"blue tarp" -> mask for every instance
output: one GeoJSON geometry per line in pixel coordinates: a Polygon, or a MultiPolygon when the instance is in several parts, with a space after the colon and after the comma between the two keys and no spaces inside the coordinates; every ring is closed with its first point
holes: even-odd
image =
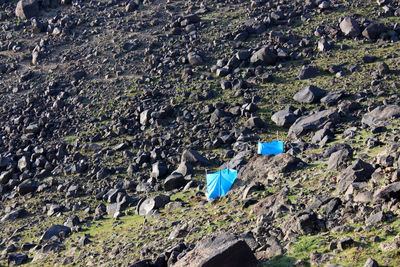
{"type": "Polygon", "coordinates": [[[228,193],[237,176],[237,171],[233,169],[225,169],[214,173],[208,174],[206,175],[207,185],[207,193],[206,195],[208,200],[211,199],[222,196],[228,193]]]}
{"type": "Polygon", "coordinates": [[[262,143],[259,141],[258,140],[258,145],[257,154],[265,155],[270,154],[276,155],[284,152],[284,142],[282,141],[275,140],[270,143],[262,143]]]}

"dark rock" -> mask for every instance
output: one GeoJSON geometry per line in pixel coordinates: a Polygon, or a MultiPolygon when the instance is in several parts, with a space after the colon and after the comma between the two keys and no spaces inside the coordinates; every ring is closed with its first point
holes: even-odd
{"type": "Polygon", "coordinates": [[[272,65],[276,63],[277,59],[277,55],[272,51],[268,48],[264,47],[253,53],[249,61],[255,65],[272,65]]]}
{"type": "Polygon", "coordinates": [[[342,250],[344,250],[349,248],[355,245],[353,244],[355,243],[353,239],[349,237],[346,237],[338,241],[338,248],[342,250]]]}
{"type": "Polygon", "coordinates": [[[341,169],[345,167],[352,159],[352,154],[349,150],[343,149],[341,149],[331,154],[331,155],[328,162],[328,170],[332,170],[336,171],[341,169]]]}
{"type": "Polygon", "coordinates": [[[250,118],[245,122],[245,127],[252,129],[257,128],[262,128],[264,127],[264,123],[259,117],[255,116],[250,118]]]}
{"type": "Polygon", "coordinates": [[[326,95],[326,91],[319,88],[315,86],[311,85],[305,87],[294,95],[293,99],[301,103],[315,103],[319,101],[320,99],[326,95]]]}
{"type": "Polygon", "coordinates": [[[325,96],[320,99],[321,103],[327,106],[332,106],[336,104],[344,95],[342,92],[339,92],[329,91],[325,96]]]}
{"type": "Polygon", "coordinates": [[[297,138],[309,132],[317,130],[321,127],[328,122],[337,123],[339,120],[339,115],[336,109],[330,109],[328,110],[320,111],[309,115],[300,117],[296,121],[289,129],[288,137],[293,138],[297,138]]]}
{"type": "Polygon", "coordinates": [[[21,19],[29,19],[33,17],[37,17],[39,14],[39,4],[38,0],[20,0],[17,4],[15,12],[16,16],[20,18],[21,19]]]}
{"type": "Polygon", "coordinates": [[[11,266],[18,265],[22,265],[22,264],[27,262],[28,260],[28,256],[25,254],[19,253],[15,253],[17,254],[10,254],[8,258],[8,265],[11,266]]]}
{"type": "Polygon", "coordinates": [[[276,174],[289,172],[297,168],[302,162],[301,160],[287,153],[282,153],[275,156],[271,155],[260,156],[254,157],[239,171],[237,178],[244,181],[263,182],[271,176],[272,178],[276,174]]]}
{"type": "Polygon", "coordinates": [[[322,222],[324,221],[318,219],[317,214],[312,211],[306,211],[298,214],[287,220],[282,226],[282,230],[287,234],[291,232],[296,233],[303,235],[314,234],[318,233],[318,232],[326,230],[325,222],[322,222]]]}
{"type": "Polygon", "coordinates": [[[231,235],[222,234],[216,237],[209,238],[199,241],[194,249],[188,253],[175,264],[174,267],[183,267],[206,266],[214,266],[249,267],[257,266],[258,262],[250,248],[245,241],[238,239],[231,235]]]}
{"type": "Polygon", "coordinates": [[[289,127],[297,120],[297,116],[289,109],[291,108],[286,108],[288,109],[282,110],[277,112],[272,115],[271,120],[277,124],[278,126],[285,127],[289,127]]]}
{"type": "Polygon", "coordinates": [[[22,195],[29,194],[27,193],[35,192],[38,186],[36,182],[31,180],[26,180],[19,184],[18,189],[18,193],[22,195]]]}
{"type": "Polygon", "coordinates": [[[182,174],[175,172],[174,172],[165,179],[164,184],[164,188],[166,191],[170,191],[185,186],[186,182],[187,182],[184,178],[182,174]]]}
{"type": "Polygon", "coordinates": [[[299,73],[297,77],[301,80],[313,78],[318,76],[320,73],[319,69],[316,66],[312,65],[305,65],[307,66],[303,66],[299,73]]]}
{"type": "Polygon", "coordinates": [[[364,267],[379,267],[379,264],[373,259],[372,258],[368,258],[363,266],[364,267]]]}
{"type": "Polygon", "coordinates": [[[394,199],[400,200],[400,182],[397,182],[390,184],[380,189],[375,192],[374,197],[376,199],[383,199],[387,201],[393,198],[394,199]]]}
{"type": "Polygon", "coordinates": [[[42,241],[46,241],[50,239],[54,236],[59,237],[61,233],[64,233],[65,235],[66,236],[71,233],[71,229],[68,227],[61,225],[53,225],[44,233],[40,239],[41,243],[42,241]]]}
{"type": "Polygon", "coordinates": [[[370,112],[364,115],[361,122],[371,127],[376,126],[382,126],[391,119],[396,118],[400,116],[400,106],[396,105],[390,105],[386,106],[380,106],[376,108],[370,112]]]}
{"type": "Polygon", "coordinates": [[[208,166],[212,163],[209,160],[196,151],[190,149],[184,151],[181,157],[181,162],[187,162],[196,165],[204,166],[208,166]]]}
{"type": "Polygon", "coordinates": [[[381,34],[385,31],[384,25],[380,23],[371,23],[366,27],[362,33],[362,35],[366,38],[370,40],[375,40],[379,38],[381,34]]]}
{"type": "Polygon", "coordinates": [[[5,215],[4,216],[0,221],[2,222],[6,221],[10,221],[17,220],[15,219],[21,218],[27,214],[26,210],[23,208],[19,208],[12,211],[11,211],[5,215]]]}
{"type": "Polygon", "coordinates": [[[355,37],[359,36],[361,32],[360,29],[359,25],[357,21],[349,17],[345,17],[340,24],[340,28],[344,35],[347,36],[351,37],[355,37]]]}
{"type": "Polygon", "coordinates": [[[350,184],[357,182],[364,182],[369,180],[372,174],[375,170],[375,168],[371,165],[359,159],[357,159],[351,166],[347,167],[344,171],[339,174],[338,179],[339,182],[337,188],[340,193],[344,193],[347,189],[350,184]]]}
{"type": "Polygon", "coordinates": [[[148,198],[142,202],[141,202],[139,207],[138,212],[140,215],[146,215],[151,211],[155,209],[163,208],[166,204],[170,202],[170,200],[169,196],[161,194],[162,195],[155,196],[157,197],[148,198]]]}

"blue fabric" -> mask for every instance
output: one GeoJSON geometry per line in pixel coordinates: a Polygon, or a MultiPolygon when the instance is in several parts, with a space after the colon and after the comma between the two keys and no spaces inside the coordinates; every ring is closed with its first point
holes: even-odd
{"type": "Polygon", "coordinates": [[[208,200],[211,199],[222,196],[228,193],[237,176],[237,171],[233,169],[224,169],[224,170],[209,174],[206,175],[207,185],[207,193],[206,195],[208,200]]]}
{"type": "Polygon", "coordinates": [[[265,155],[270,154],[276,155],[284,152],[284,142],[282,141],[275,140],[270,143],[262,143],[259,141],[258,140],[258,145],[257,154],[265,155]]]}

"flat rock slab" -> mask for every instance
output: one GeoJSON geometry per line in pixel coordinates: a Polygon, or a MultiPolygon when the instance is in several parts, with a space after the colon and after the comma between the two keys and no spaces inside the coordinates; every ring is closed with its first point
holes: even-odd
{"type": "Polygon", "coordinates": [[[309,132],[317,130],[323,126],[323,125],[329,121],[335,123],[339,121],[339,115],[336,109],[330,109],[321,111],[305,116],[298,118],[295,122],[289,129],[288,137],[295,139],[309,132]]]}
{"type": "Polygon", "coordinates": [[[383,126],[390,119],[395,118],[400,116],[400,106],[396,105],[390,105],[386,106],[380,106],[376,108],[370,112],[364,115],[362,119],[362,123],[367,125],[371,127],[376,126],[383,126]]]}

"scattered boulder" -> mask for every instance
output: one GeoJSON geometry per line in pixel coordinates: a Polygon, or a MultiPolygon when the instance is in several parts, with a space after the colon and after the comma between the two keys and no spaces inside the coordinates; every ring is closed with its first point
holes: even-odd
{"type": "Polygon", "coordinates": [[[385,31],[385,28],[383,24],[379,23],[371,23],[366,27],[362,33],[362,35],[366,38],[370,40],[375,40],[379,38],[381,34],[385,31]]]}
{"type": "Polygon", "coordinates": [[[60,234],[64,233],[65,236],[69,235],[71,233],[71,229],[69,227],[62,225],[53,225],[44,233],[40,239],[41,242],[46,241],[52,238],[53,236],[60,237],[60,234]]]}
{"type": "Polygon", "coordinates": [[[371,127],[382,126],[383,126],[391,119],[396,118],[400,116],[400,106],[398,105],[389,105],[385,106],[380,106],[376,108],[370,112],[364,115],[361,122],[371,127]]]}
{"type": "Polygon", "coordinates": [[[282,153],[275,156],[271,155],[260,156],[254,157],[239,171],[237,178],[243,181],[262,182],[268,179],[273,179],[276,174],[289,172],[295,169],[301,165],[302,161],[298,158],[286,153],[282,153]]]}
{"type": "Polygon", "coordinates": [[[33,17],[37,17],[39,14],[39,1],[37,0],[20,0],[17,4],[15,12],[15,14],[18,18],[23,19],[29,19],[33,17]]]}
{"type": "Polygon", "coordinates": [[[297,120],[297,116],[292,112],[295,111],[291,108],[289,107],[284,110],[279,111],[273,114],[271,118],[272,121],[275,122],[276,125],[283,127],[289,127],[297,120]]]}
{"type": "Polygon", "coordinates": [[[316,76],[320,75],[320,70],[314,65],[306,65],[304,66],[303,66],[298,75],[298,79],[301,80],[313,78],[318,77],[316,76]]]}
{"type": "Polygon", "coordinates": [[[190,149],[184,151],[181,158],[181,162],[186,162],[190,163],[194,165],[199,165],[204,167],[207,166],[211,165],[211,162],[206,158],[196,151],[190,149]]]}
{"type": "Polygon", "coordinates": [[[268,48],[264,47],[253,53],[249,61],[255,65],[273,65],[276,63],[277,59],[277,55],[272,51],[268,48]]]}
{"type": "Polygon", "coordinates": [[[375,170],[375,168],[370,164],[363,161],[359,159],[357,159],[354,163],[339,174],[338,179],[339,182],[337,188],[338,192],[343,193],[346,191],[350,184],[358,182],[364,182],[369,180],[372,174],[375,170]]]}
{"type": "Polygon", "coordinates": [[[373,259],[372,258],[368,258],[363,266],[364,267],[379,267],[379,264],[373,259]]]}
{"type": "Polygon", "coordinates": [[[244,241],[232,235],[223,234],[216,237],[208,238],[198,242],[193,250],[189,252],[172,266],[177,267],[213,266],[251,267],[257,266],[258,262],[248,244],[244,241]]]}
{"type": "Polygon", "coordinates": [[[376,199],[383,199],[387,201],[388,201],[393,198],[394,199],[400,200],[400,182],[396,182],[391,184],[390,184],[380,189],[375,192],[374,197],[376,199]]]}
{"type": "Polygon", "coordinates": [[[295,139],[309,132],[317,130],[321,127],[328,122],[336,123],[339,122],[339,115],[336,109],[328,109],[298,118],[293,125],[289,128],[288,137],[295,139]]]}
{"type": "Polygon", "coordinates": [[[350,37],[355,37],[359,36],[361,32],[360,29],[358,22],[352,18],[348,17],[345,17],[340,24],[340,28],[344,35],[350,37]]]}
{"type": "Polygon", "coordinates": [[[141,215],[146,215],[151,211],[156,209],[163,208],[166,204],[170,202],[170,197],[166,195],[162,194],[155,197],[149,198],[148,198],[142,202],[140,204],[138,213],[141,215]]]}
{"type": "Polygon", "coordinates": [[[293,99],[301,103],[306,103],[310,104],[311,103],[315,103],[319,101],[320,99],[326,95],[326,91],[319,88],[315,86],[311,85],[305,87],[294,95],[293,99]]]}
{"type": "Polygon", "coordinates": [[[182,174],[175,172],[174,172],[165,179],[164,184],[164,188],[166,191],[170,191],[185,186],[187,182],[182,174]]]}

